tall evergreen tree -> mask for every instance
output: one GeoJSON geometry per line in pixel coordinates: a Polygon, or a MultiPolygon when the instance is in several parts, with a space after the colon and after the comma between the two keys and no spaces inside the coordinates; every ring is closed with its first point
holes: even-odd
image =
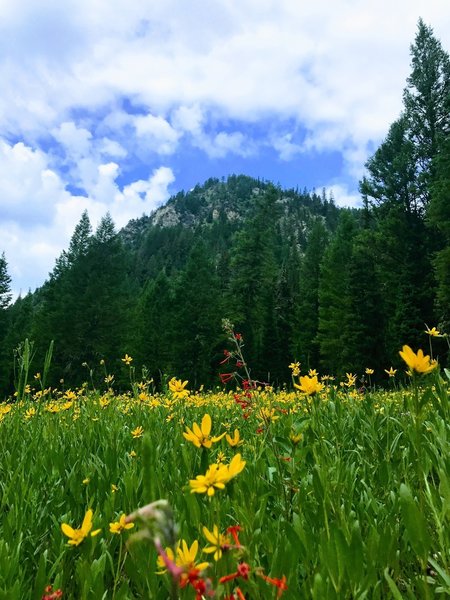
{"type": "Polygon", "coordinates": [[[384,325],[385,319],[382,302],[382,296],[377,267],[377,250],[373,238],[373,233],[369,230],[363,230],[354,238],[351,260],[348,266],[349,280],[350,313],[343,325],[346,341],[342,348],[342,361],[344,366],[360,375],[364,373],[366,368],[376,369],[377,374],[381,373],[387,363],[385,348],[385,332],[384,325]]]}
{"type": "Polygon", "coordinates": [[[263,362],[263,354],[272,350],[264,347],[266,325],[270,319],[270,298],[273,293],[276,280],[276,236],[275,227],[278,192],[272,185],[260,200],[253,217],[236,236],[231,262],[231,275],[229,289],[227,296],[228,315],[239,327],[244,335],[247,354],[252,357],[254,370],[261,377],[265,377],[263,362]]]}
{"type": "Polygon", "coordinates": [[[293,356],[301,361],[307,368],[317,368],[319,361],[318,333],[319,311],[319,286],[321,262],[328,242],[328,234],[322,219],[317,219],[312,226],[307,242],[305,251],[298,274],[300,287],[294,319],[295,327],[292,345],[293,356]]]}
{"type": "Polygon", "coordinates": [[[8,272],[8,268],[4,251],[0,257],[0,309],[6,309],[10,302],[12,297],[11,290],[11,278],[8,272]]]}
{"type": "Polygon", "coordinates": [[[329,372],[335,374],[342,374],[349,365],[344,363],[342,356],[345,347],[348,342],[348,325],[352,319],[351,297],[349,292],[350,276],[348,267],[351,261],[353,249],[353,242],[356,232],[356,223],[350,212],[343,212],[334,238],[326,249],[321,266],[319,289],[319,316],[317,341],[319,348],[321,364],[329,372]]]}
{"type": "Polygon", "coordinates": [[[163,269],[155,279],[148,281],[142,293],[135,312],[135,325],[133,339],[129,341],[132,354],[136,359],[137,364],[145,365],[151,375],[157,383],[161,385],[160,376],[173,373],[172,363],[174,359],[172,349],[179,335],[175,330],[174,293],[172,284],[163,269]]]}
{"type": "Polygon", "coordinates": [[[426,207],[430,197],[430,189],[433,173],[433,160],[437,153],[440,140],[444,132],[449,131],[450,117],[447,101],[450,91],[450,61],[448,53],[444,51],[440,42],[434,35],[432,28],[428,26],[420,19],[415,40],[411,46],[412,68],[403,97],[406,118],[408,122],[409,134],[409,139],[414,146],[417,169],[416,187],[422,206],[426,207]]]}
{"type": "Polygon", "coordinates": [[[193,248],[189,256],[185,269],[179,274],[175,286],[175,301],[176,310],[171,329],[171,334],[173,365],[175,371],[174,375],[187,379],[195,386],[211,382],[217,377],[218,363],[218,346],[222,336],[221,331],[221,320],[223,316],[223,311],[219,288],[219,281],[214,263],[207,253],[203,242],[199,241],[193,248]]]}
{"type": "Polygon", "coordinates": [[[11,278],[8,271],[5,255],[3,252],[0,258],[0,381],[4,381],[6,378],[8,370],[9,355],[5,345],[5,339],[7,334],[9,319],[9,315],[7,309],[10,303],[12,297],[11,290],[11,278]]]}
{"type": "MultiPolygon", "coordinates": [[[[434,263],[438,286],[437,291],[437,314],[441,328],[446,332],[450,332],[450,131],[442,143],[440,151],[435,159],[435,176],[432,188],[432,194],[428,213],[429,221],[442,236],[443,240],[442,246],[437,252],[434,258],[434,263]]],[[[450,108],[450,94],[449,96],[449,110],[450,108]]]]}

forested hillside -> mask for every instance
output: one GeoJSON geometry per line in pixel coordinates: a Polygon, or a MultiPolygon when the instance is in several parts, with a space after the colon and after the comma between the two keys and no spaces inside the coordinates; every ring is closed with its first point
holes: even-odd
{"type": "MultiPolygon", "coordinates": [[[[415,347],[426,345],[426,324],[450,333],[450,59],[431,30],[420,21],[416,38],[411,48],[412,69],[404,90],[403,111],[390,128],[386,138],[367,163],[367,172],[360,185],[363,209],[358,210],[338,209],[328,195],[281,189],[268,182],[240,175],[221,180],[211,179],[187,193],[180,193],[151,215],[132,222],[118,233],[108,214],[93,233],[88,214],[84,214],[74,232],[69,248],[60,256],[48,281],[41,288],[9,305],[9,281],[5,256],[0,261],[0,388],[3,396],[13,389],[13,352],[26,337],[34,341],[34,371],[41,371],[46,349],[55,340],[50,385],[78,384],[92,376],[101,382],[104,360],[108,371],[116,373],[116,384],[121,385],[121,357],[128,352],[138,370],[144,366],[158,384],[165,374],[189,380],[191,386],[220,384],[219,373],[231,368],[222,364],[225,337],[220,326],[223,318],[229,318],[245,339],[245,355],[254,378],[280,385],[289,379],[288,363],[295,359],[324,373],[364,372],[367,366],[375,370],[375,377],[385,378],[384,369],[399,364],[398,350],[405,344],[415,347]]],[[[446,362],[446,339],[439,339],[440,362],[446,362]]]]}

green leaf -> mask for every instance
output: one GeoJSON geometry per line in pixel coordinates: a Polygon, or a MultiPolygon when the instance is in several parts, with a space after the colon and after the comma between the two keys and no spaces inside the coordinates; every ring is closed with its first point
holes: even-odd
{"type": "Polygon", "coordinates": [[[431,544],[431,540],[427,530],[426,523],[423,514],[419,509],[414,499],[408,486],[404,484],[400,485],[400,502],[404,524],[409,541],[413,549],[420,558],[425,559],[427,558],[431,544]]]}
{"type": "Polygon", "coordinates": [[[386,567],[384,571],[384,576],[387,582],[394,599],[395,600],[403,600],[403,597],[400,592],[397,586],[393,580],[390,576],[388,571],[389,571],[388,567],[386,567]]]}

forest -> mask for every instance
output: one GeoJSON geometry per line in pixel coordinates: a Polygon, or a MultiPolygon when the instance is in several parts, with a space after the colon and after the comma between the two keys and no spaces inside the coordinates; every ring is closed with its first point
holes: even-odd
{"type": "Polygon", "coordinates": [[[191,387],[222,385],[223,377],[232,367],[223,360],[226,336],[221,321],[228,318],[243,338],[245,358],[253,379],[279,387],[291,378],[287,363],[297,361],[324,374],[356,373],[362,385],[365,368],[374,369],[373,379],[381,384],[389,379],[384,369],[397,368],[401,361],[398,352],[405,343],[416,349],[428,345],[427,331],[440,331],[433,343],[441,365],[447,365],[450,327],[450,58],[430,27],[420,21],[411,49],[411,71],[404,88],[402,112],[389,128],[385,139],[366,163],[366,172],[360,183],[361,209],[340,209],[327,192],[290,189],[240,174],[208,181],[171,198],[167,205],[117,231],[111,217],[106,214],[94,232],[86,212],[76,227],[67,250],[61,254],[43,286],[12,302],[7,256],[0,255],[0,399],[14,391],[15,369],[26,338],[32,343],[33,373],[42,371],[46,353],[53,340],[53,356],[47,386],[79,385],[90,377],[102,381],[104,363],[116,374],[115,386],[125,385],[125,373],[121,376],[121,356],[130,355],[137,370],[144,369],[159,387],[172,376],[189,379],[191,387]]]}

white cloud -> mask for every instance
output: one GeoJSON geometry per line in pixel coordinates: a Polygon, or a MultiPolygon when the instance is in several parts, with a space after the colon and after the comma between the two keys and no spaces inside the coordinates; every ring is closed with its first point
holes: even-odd
{"type": "Polygon", "coordinates": [[[45,0],[0,2],[0,141],[0,165],[0,240],[10,248],[7,259],[25,272],[24,260],[46,261],[54,246],[60,248],[85,206],[96,218],[109,208],[119,222],[149,210],[167,197],[174,173],[168,166],[161,167],[162,158],[175,168],[177,154],[193,147],[215,160],[234,155],[243,159],[256,156],[261,148],[272,147],[282,161],[292,161],[302,153],[339,152],[343,158],[342,181],[336,182],[335,197],[351,203],[357,200],[345,185],[360,176],[369,150],[379,143],[401,109],[403,88],[410,69],[409,45],[413,41],[419,16],[433,26],[444,47],[450,51],[450,5],[442,0],[409,0],[366,2],[347,0],[303,2],[292,0],[189,1],[157,0],[151,3],[124,0],[45,0]],[[140,172],[129,181],[129,172],[140,172]],[[143,164],[150,176],[142,176],[143,164]],[[67,190],[81,190],[80,196],[67,190]]]}
{"type": "Polygon", "coordinates": [[[170,168],[164,167],[156,168],[146,180],[138,180],[121,187],[116,181],[120,173],[119,165],[113,162],[96,165],[90,162],[90,170],[94,173],[88,196],[73,195],[67,190],[61,177],[48,167],[52,158],[37,150],[33,150],[22,143],[11,145],[0,140],[0,252],[5,251],[10,274],[13,278],[15,295],[41,284],[53,268],[55,259],[67,245],[83,210],[87,209],[94,227],[109,210],[118,228],[124,226],[129,220],[151,212],[170,197],[169,187],[175,178],[170,168]]]}
{"type": "Polygon", "coordinates": [[[355,208],[362,208],[361,196],[357,193],[349,190],[348,186],[341,184],[333,184],[326,187],[328,197],[331,194],[333,198],[336,205],[340,207],[355,208]]]}
{"type": "Polygon", "coordinates": [[[287,133],[280,136],[273,136],[271,142],[274,148],[278,153],[281,160],[288,161],[304,150],[304,147],[300,144],[293,142],[293,133],[287,133]]]}
{"type": "Polygon", "coordinates": [[[155,116],[151,114],[143,116],[138,116],[134,118],[134,125],[138,139],[139,144],[144,144],[146,149],[162,155],[171,154],[176,150],[177,144],[181,134],[176,131],[165,119],[160,116],[155,116]]]}

